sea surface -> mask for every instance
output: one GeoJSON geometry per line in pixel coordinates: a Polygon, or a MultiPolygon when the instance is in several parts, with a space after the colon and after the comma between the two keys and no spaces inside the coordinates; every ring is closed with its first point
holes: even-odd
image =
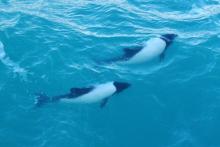
{"type": "Polygon", "coordinates": [[[0,147],[220,147],[220,5],[220,0],[0,0],[0,147]],[[35,93],[44,92],[50,96],[67,93],[71,87],[80,87],[107,82],[112,80],[125,81],[131,83],[131,87],[120,94],[112,97],[105,108],[100,109],[99,104],[73,104],[59,103],[49,104],[38,109],[34,108],[35,93]],[[150,38],[166,33],[176,33],[178,37],[169,48],[164,61],[160,62],[157,58],[145,64],[132,66],[127,66],[115,64],[98,64],[97,60],[107,59],[121,54],[124,47],[139,45],[150,38]]]}

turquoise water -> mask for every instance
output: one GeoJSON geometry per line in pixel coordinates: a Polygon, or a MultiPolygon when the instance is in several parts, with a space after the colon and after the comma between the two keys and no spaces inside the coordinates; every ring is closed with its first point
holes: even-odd
{"type": "Polygon", "coordinates": [[[220,34],[220,0],[190,0],[186,1],[172,0],[138,0],[134,1],[128,0],[51,0],[0,0],[0,57],[5,53],[0,63],[0,147],[116,147],[220,147],[220,114],[220,86],[220,48],[219,44],[220,34]],[[126,81],[132,84],[131,88],[112,98],[104,109],[100,109],[98,104],[85,105],[67,104],[60,103],[48,105],[39,109],[33,109],[34,99],[34,93],[43,91],[50,95],[65,93],[71,87],[102,83],[113,80],[126,81]],[[174,33],[179,35],[168,51],[165,60],[161,63],[156,59],[143,65],[133,66],[121,66],[116,64],[106,65],[98,65],[93,59],[103,59],[120,54],[123,47],[139,44],[154,36],[166,33],[174,33]]]}

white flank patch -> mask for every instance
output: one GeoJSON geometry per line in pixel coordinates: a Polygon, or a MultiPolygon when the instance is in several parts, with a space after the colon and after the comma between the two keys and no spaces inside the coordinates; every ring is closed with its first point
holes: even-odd
{"type": "Polygon", "coordinates": [[[68,99],[61,99],[62,102],[79,103],[93,103],[98,102],[106,98],[111,96],[116,92],[116,88],[113,83],[114,82],[109,82],[107,83],[98,85],[90,92],[86,94],[76,98],[68,99]]]}
{"type": "Polygon", "coordinates": [[[166,46],[166,42],[160,38],[153,38],[149,40],[145,43],[145,44],[144,48],[138,53],[129,60],[125,62],[129,64],[134,64],[141,63],[145,62],[159,56],[164,50],[166,46]]]}

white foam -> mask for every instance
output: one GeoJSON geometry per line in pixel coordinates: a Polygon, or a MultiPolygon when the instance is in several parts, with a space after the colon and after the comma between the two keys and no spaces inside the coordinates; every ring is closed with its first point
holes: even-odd
{"type": "Polygon", "coordinates": [[[4,49],[4,46],[2,42],[0,40],[0,61],[6,66],[10,69],[12,69],[14,73],[17,73],[25,75],[27,71],[23,68],[19,66],[20,65],[16,63],[11,60],[7,55],[4,49]]]}

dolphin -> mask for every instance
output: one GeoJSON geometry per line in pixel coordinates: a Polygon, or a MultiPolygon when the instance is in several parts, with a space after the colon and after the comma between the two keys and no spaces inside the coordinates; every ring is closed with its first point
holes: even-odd
{"type": "Polygon", "coordinates": [[[111,81],[112,82],[108,82],[100,84],[87,87],[78,88],[78,87],[71,88],[69,92],[65,94],[50,97],[42,93],[36,94],[37,96],[35,103],[36,108],[37,107],[40,107],[45,104],[48,103],[56,102],[61,101],[59,102],[78,103],[92,103],[101,102],[100,105],[101,108],[103,108],[107,103],[110,97],[116,94],[120,93],[129,87],[130,87],[130,84],[125,82],[111,81]]]}
{"type": "Polygon", "coordinates": [[[174,40],[178,35],[174,34],[164,34],[159,37],[155,37],[150,39],[147,41],[142,45],[141,46],[129,47],[123,49],[123,55],[121,56],[106,60],[105,63],[111,63],[116,62],[128,64],[137,64],[146,62],[156,57],[159,57],[161,62],[164,59],[166,51],[167,51],[168,47],[172,44],[174,40]]]}

